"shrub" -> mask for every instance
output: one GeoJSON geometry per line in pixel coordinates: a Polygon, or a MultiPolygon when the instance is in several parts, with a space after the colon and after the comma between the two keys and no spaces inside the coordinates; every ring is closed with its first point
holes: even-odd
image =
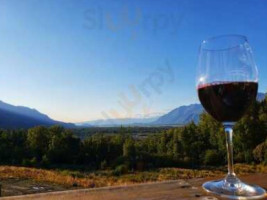
{"type": "Polygon", "coordinates": [[[265,165],[267,165],[267,151],[265,151],[264,164],[265,165]]]}
{"type": "Polygon", "coordinates": [[[216,150],[207,150],[205,154],[204,160],[204,164],[207,165],[217,165],[221,164],[221,160],[220,156],[217,152],[216,150]]]}
{"type": "Polygon", "coordinates": [[[235,162],[240,163],[244,163],[245,161],[245,157],[244,152],[237,152],[234,154],[234,158],[235,162]]]}
{"type": "Polygon", "coordinates": [[[31,164],[30,160],[28,159],[23,159],[22,164],[24,166],[30,166],[31,164]]]}
{"type": "Polygon", "coordinates": [[[102,170],[106,169],[107,168],[107,164],[106,160],[105,160],[101,162],[100,167],[102,170]]]}
{"type": "Polygon", "coordinates": [[[267,146],[267,142],[266,141],[262,143],[257,146],[253,151],[253,155],[254,159],[258,162],[262,162],[266,160],[267,158],[264,157],[267,157],[267,153],[266,155],[267,151],[266,150],[267,146]]]}
{"type": "Polygon", "coordinates": [[[128,166],[126,165],[120,165],[118,166],[117,166],[113,172],[113,175],[118,176],[125,174],[127,174],[129,170],[128,171],[128,166]]]}
{"type": "Polygon", "coordinates": [[[50,162],[46,155],[45,155],[42,157],[41,166],[46,167],[48,167],[50,164],[50,162]]]}
{"type": "Polygon", "coordinates": [[[30,161],[30,166],[36,166],[38,162],[37,161],[36,157],[33,157],[30,161]]]}
{"type": "Polygon", "coordinates": [[[116,158],[115,161],[114,160],[111,167],[114,169],[118,166],[121,165],[125,164],[127,161],[127,160],[124,156],[120,156],[116,158]]]}

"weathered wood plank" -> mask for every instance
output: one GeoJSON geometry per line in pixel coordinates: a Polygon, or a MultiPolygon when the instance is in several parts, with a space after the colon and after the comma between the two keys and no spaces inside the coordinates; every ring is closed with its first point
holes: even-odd
{"type": "MultiPolygon", "coordinates": [[[[113,187],[109,187],[93,189],[88,189],[76,190],[60,192],[46,193],[34,195],[30,195],[11,197],[0,198],[6,200],[23,200],[21,199],[30,200],[170,200],[185,199],[190,200],[194,199],[205,200],[203,199],[209,200],[218,199],[207,194],[202,191],[201,184],[207,179],[193,179],[191,180],[179,180],[156,183],[141,184],[128,186],[113,187]]],[[[253,183],[258,184],[263,187],[267,189],[267,174],[258,174],[245,177],[241,178],[249,183],[253,183]]]]}

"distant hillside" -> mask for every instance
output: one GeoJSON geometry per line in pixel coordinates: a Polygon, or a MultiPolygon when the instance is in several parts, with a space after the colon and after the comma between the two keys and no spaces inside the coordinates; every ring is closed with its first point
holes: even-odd
{"type": "Polygon", "coordinates": [[[158,119],[160,117],[150,117],[146,118],[133,118],[115,119],[95,120],[86,122],[76,123],[77,126],[89,127],[93,126],[100,127],[108,127],[125,126],[140,126],[149,124],[158,119]]]}
{"type": "MultiPolygon", "coordinates": [[[[199,119],[200,114],[204,111],[204,109],[201,104],[191,104],[191,105],[179,107],[164,115],[154,122],[152,123],[154,124],[161,125],[165,125],[182,124],[180,125],[186,124],[192,121],[193,121],[197,123],[199,119]]],[[[258,93],[257,98],[258,101],[262,101],[265,97],[265,94],[263,93],[258,93]]]]}
{"type": "Polygon", "coordinates": [[[67,128],[74,128],[75,126],[74,124],[61,122],[60,121],[56,121],[50,118],[46,115],[41,113],[37,110],[26,107],[20,106],[14,106],[0,101],[0,128],[14,129],[19,128],[28,128],[39,125],[49,126],[57,124],[61,125],[67,128]]]}
{"type": "MultiPolygon", "coordinates": [[[[172,125],[184,125],[192,121],[196,122],[197,123],[199,119],[200,114],[204,111],[204,109],[201,104],[190,104],[192,105],[188,105],[179,107],[160,117],[138,118],[113,119],[101,120],[97,120],[79,123],[75,124],[78,126],[91,127],[91,126],[104,127],[114,127],[123,125],[126,126],[141,126],[172,125]]],[[[258,93],[257,100],[261,101],[265,98],[265,94],[263,93],[258,93]]]]}
{"type": "Polygon", "coordinates": [[[187,123],[191,121],[198,122],[199,118],[199,116],[203,111],[204,110],[201,104],[192,104],[191,105],[179,107],[164,115],[157,120],[153,122],[153,124],[160,125],[169,125],[178,124],[182,125],[187,123]]]}

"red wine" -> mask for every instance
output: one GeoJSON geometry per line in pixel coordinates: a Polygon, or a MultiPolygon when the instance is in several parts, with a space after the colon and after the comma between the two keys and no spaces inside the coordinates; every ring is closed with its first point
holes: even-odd
{"type": "Polygon", "coordinates": [[[239,120],[243,116],[247,109],[256,98],[258,87],[258,83],[254,82],[216,82],[210,84],[202,85],[198,87],[198,95],[200,100],[202,104],[205,109],[212,117],[221,122],[235,122],[239,120]]]}

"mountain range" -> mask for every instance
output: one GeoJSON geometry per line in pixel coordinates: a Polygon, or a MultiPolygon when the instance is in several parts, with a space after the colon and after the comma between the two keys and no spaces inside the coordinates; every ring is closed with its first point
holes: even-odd
{"type": "Polygon", "coordinates": [[[54,120],[50,118],[46,115],[41,113],[35,109],[27,108],[29,107],[19,106],[14,106],[10,104],[8,104],[2,101],[0,101],[0,128],[10,129],[23,128],[28,128],[39,125],[49,126],[58,124],[67,128],[72,128],[76,127],[74,124],[70,123],[66,123],[54,120]]]}
{"type": "MultiPolygon", "coordinates": [[[[183,125],[193,121],[196,123],[198,122],[200,114],[204,111],[204,109],[201,104],[189,104],[191,105],[186,105],[178,107],[165,114],[161,116],[149,118],[145,118],[125,119],[113,119],[101,120],[89,121],[84,123],[80,123],[77,125],[86,126],[122,126],[120,125],[129,126],[150,126],[179,125],[183,125]]],[[[265,93],[258,93],[257,98],[258,101],[262,101],[265,97],[265,93]]]]}
{"type": "Polygon", "coordinates": [[[199,116],[204,110],[204,109],[201,104],[190,104],[192,105],[181,106],[160,117],[155,121],[154,120],[153,124],[158,125],[175,125],[175,124],[179,125],[183,125],[191,121],[198,122],[199,118],[199,116]]]}
{"type": "MultiPolygon", "coordinates": [[[[0,101],[0,128],[10,129],[23,128],[28,128],[39,125],[49,126],[58,124],[67,128],[84,127],[100,126],[104,127],[119,126],[152,126],[175,125],[183,125],[191,121],[198,122],[200,115],[204,110],[201,104],[193,104],[189,105],[181,106],[161,116],[156,116],[144,118],[136,118],[116,119],[98,120],[83,122],[75,124],[58,121],[52,119],[48,116],[42,113],[37,110],[22,106],[16,106],[0,101]]],[[[262,101],[265,97],[265,93],[258,93],[257,100],[262,101]]]]}
{"type": "Polygon", "coordinates": [[[77,126],[81,126],[88,127],[92,126],[103,127],[109,127],[125,125],[130,126],[140,126],[150,124],[157,120],[160,117],[158,116],[152,116],[154,117],[140,118],[130,118],[112,119],[103,119],[90,121],[78,123],[76,123],[77,126]]]}

